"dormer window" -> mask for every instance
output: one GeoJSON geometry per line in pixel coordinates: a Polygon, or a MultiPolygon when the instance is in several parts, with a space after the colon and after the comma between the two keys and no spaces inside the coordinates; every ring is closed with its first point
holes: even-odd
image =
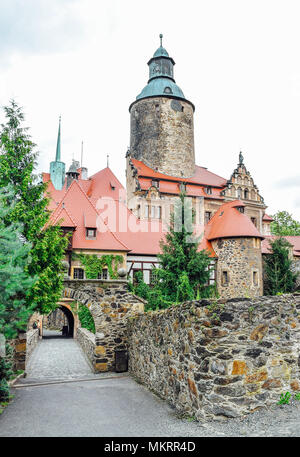
{"type": "Polygon", "coordinates": [[[235,208],[241,213],[244,213],[244,206],[239,206],[235,208]]]}
{"type": "Polygon", "coordinates": [[[206,194],[207,194],[211,195],[212,193],[212,188],[209,186],[205,188],[205,190],[206,194]]]}
{"type": "Polygon", "coordinates": [[[86,239],[96,239],[96,228],[87,228],[86,231],[86,239]]]}
{"type": "Polygon", "coordinates": [[[152,186],[157,188],[158,190],[159,188],[159,181],[157,180],[152,180],[151,184],[152,186]]]}
{"type": "Polygon", "coordinates": [[[172,94],[173,93],[171,88],[168,86],[166,88],[165,86],[164,93],[168,94],[172,94]]]}

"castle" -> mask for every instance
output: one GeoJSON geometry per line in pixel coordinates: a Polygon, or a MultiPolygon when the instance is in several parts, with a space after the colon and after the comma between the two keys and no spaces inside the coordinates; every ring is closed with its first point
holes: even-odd
{"type": "MultiPolygon", "coordinates": [[[[129,277],[134,278],[135,271],[142,271],[146,283],[155,281],[152,269],[159,265],[157,255],[160,250],[159,242],[164,237],[164,228],[180,192],[184,190],[196,213],[196,231],[203,234],[199,249],[207,249],[211,258],[210,284],[215,283],[219,294],[225,298],[248,296],[259,296],[263,294],[263,254],[268,254],[268,243],[272,218],[266,214],[266,206],[240,152],[237,165],[229,179],[221,177],[195,164],[194,135],[194,105],[184,95],[174,78],[174,61],[162,45],[162,35],[161,43],[148,63],[149,69],[149,81],[130,106],[130,146],[126,155],[126,190],[108,167],[88,178],[88,170],[74,160],[67,172],[61,158],[60,123],[59,128],[55,160],[50,165],[50,173],[43,173],[43,180],[48,183],[48,191],[51,197],[49,209],[52,213],[50,223],[55,224],[59,223],[64,230],[72,233],[66,255],[70,277],[80,279],[85,277],[84,266],[72,256],[72,252],[99,255],[118,255],[120,267],[125,268],[129,277]],[[110,215],[105,206],[105,202],[112,207],[115,214],[113,224],[109,223],[110,215]]],[[[293,254],[296,260],[300,257],[300,237],[293,237],[293,254]]],[[[109,270],[104,267],[100,279],[109,279],[109,270]]]]}

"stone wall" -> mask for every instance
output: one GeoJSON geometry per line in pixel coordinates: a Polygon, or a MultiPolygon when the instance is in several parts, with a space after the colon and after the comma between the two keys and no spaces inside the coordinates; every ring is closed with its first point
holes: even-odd
{"type": "Polygon", "coordinates": [[[127,286],[127,281],[118,280],[114,281],[84,280],[64,280],[64,288],[63,297],[77,301],[88,307],[94,320],[96,332],[95,341],[95,350],[94,367],[96,372],[114,371],[115,367],[115,350],[126,349],[127,345],[126,322],[126,318],[144,310],[144,301],[129,292],[127,286]]]}
{"type": "Polygon", "coordinates": [[[261,240],[257,238],[232,238],[230,239],[222,239],[213,241],[212,244],[218,258],[217,265],[217,288],[221,298],[246,297],[263,296],[262,262],[261,247],[261,240]],[[223,277],[225,271],[227,275],[228,282],[226,283],[223,277]],[[256,277],[253,276],[256,271],[256,277]],[[257,282],[255,284],[255,277],[257,282]]]}
{"type": "Polygon", "coordinates": [[[300,294],[271,297],[261,297],[256,299],[207,300],[188,302],[161,311],[145,313],[128,321],[129,367],[131,374],[175,407],[178,412],[201,419],[214,418],[218,416],[234,417],[251,412],[259,408],[276,403],[279,399],[281,392],[300,390],[299,375],[300,355],[300,294]]]}
{"type": "Polygon", "coordinates": [[[96,356],[95,351],[95,335],[91,332],[84,328],[79,327],[77,330],[77,338],[76,338],[81,347],[83,351],[86,355],[90,363],[94,370],[95,370],[95,360],[96,356]]]}
{"type": "Polygon", "coordinates": [[[26,332],[26,361],[27,363],[33,351],[37,345],[39,341],[39,330],[37,329],[33,329],[26,332]]]}
{"type": "Polygon", "coordinates": [[[130,145],[131,157],[140,160],[153,169],[171,176],[185,177],[189,177],[193,175],[195,171],[194,138],[193,113],[193,108],[191,104],[182,100],[176,100],[165,97],[152,97],[154,98],[143,99],[134,103],[131,109],[131,134],[130,145]]]}
{"type": "Polygon", "coordinates": [[[26,364],[26,358],[27,334],[24,332],[18,334],[18,337],[14,339],[12,343],[11,343],[14,350],[14,354],[13,359],[14,360],[13,369],[15,371],[20,370],[24,370],[25,372],[26,364]]]}
{"type": "Polygon", "coordinates": [[[64,325],[68,325],[68,320],[64,312],[59,308],[58,308],[53,311],[47,316],[44,316],[43,323],[43,328],[53,330],[57,330],[61,331],[64,325]]]}

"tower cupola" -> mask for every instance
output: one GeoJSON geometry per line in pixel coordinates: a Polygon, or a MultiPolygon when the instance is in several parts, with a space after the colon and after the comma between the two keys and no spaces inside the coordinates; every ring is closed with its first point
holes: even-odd
{"type": "Polygon", "coordinates": [[[131,121],[130,142],[130,148],[127,158],[129,167],[130,157],[141,161],[154,170],[170,176],[179,177],[191,177],[195,172],[194,133],[193,117],[194,113],[194,105],[186,99],[182,91],[175,81],[174,76],[174,61],[162,45],[162,35],[160,35],[160,46],[149,61],[149,79],[147,84],[129,108],[131,121]]]}
{"type": "Polygon", "coordinates": [[[66,173],[67,177],[67,188],[69,187],[73,180],[78,180],[80,174],[78,170],[80,166],[80,163],[77,161],[73,159],[72,158],[72,163],[69,168],[68,172],[66,173]]]}
{"type": "MultiPolygon", "coordinates": [[[[148,62],[149,70],[149,79],[147,84],[141,92],[135,99],[138,100],[145,98],[159,96],[167,96],[184,100],[186,100],[182,90],[176,83],[174,77],[174,68],[175,62],[172,57],[170,57],[166,49],[162,45],[163,34],[160,34],[160,47],[155,52],[153,56],[148,62]]],[[[194,105],[191,104],[193,107],[194,110],[194,105]]]]}

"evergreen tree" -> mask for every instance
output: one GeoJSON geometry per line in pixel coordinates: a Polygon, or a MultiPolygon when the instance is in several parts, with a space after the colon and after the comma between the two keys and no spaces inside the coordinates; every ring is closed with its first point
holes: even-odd
{"type": "Polygon", "coordinates": [[[15,223],[6,226],[5,220],[14,210],[13,206],[7,206],[7,201],[11,199],[11,194],[4,189],[0,189],[0,333],[9,339],[17,336],[17,331],[26,329],[28,318],[31,310],[26,306],[26,296],[34,284],[34,280],[26,270],[30,261],[30,256],[31,244],[23,240],[21,235],[22,225],[15,223]]]}
{"type": "Polygon", "coordinates": [[[179,278],[177,290],[177,297],[176,301],[178,302],[182,302],[188,300],[192,300],[195,298],[195,294],[190,284],[190,282],[187,273],[184,271],[180,276],[179,278]]]}
{"type": "Polygon", "coordinates": [[[208,268],[210,261],[209,254],[204,250],[198,252],[199,239],[193,235],[193,227],[194,213],[191,206],[191,200],[186,198],[184,193],[181,193],[179,201],[175,205],[174,211],[171,217],[171,222],[169,230],[165,238],[160,244],[162,253],[158,255],[160,267],[157,271],[159,280],[157,284],[166,300],[177,301],[178,297],[183,298],[182,293],[185,297],[200,296],[208,296],[210,287],[206,285],[209,279],[210,274],[208,268]]]}
{"type": "Polygon", "coordinates": [[[0,140],[0,188],[11,184],[13,188],[15,206],[12,212],[6,217],[6,224],[17,222],[23,223],[22,234],[26,241],[32,242],[31,261],[28,267],[28,271],[32,277],[37,276],[37,280],[26,298],[28,308],[36,307],[36,311],[48,312],[55,308],[62,289],[62,268],[61,261],[68,243],[67,237],[63,237],[59,227],[44,228],[49,219],[49,213],[47,209],[48,200],[45,196],[46,184],[42,183],[34,173],[37,157],[35,145],[32,141],[27,128],[22,127],[24,116],[22,109],[12,100],[8,106],[4,108],[7,123],[1,125],[0,140]]]}
{"type": "Polygon", "coordinates": [[[272,254],[266,256],[264,265],[266,277],[265,290],[266,294],[275,295],[279,293],[293,292],[295,286],[297,275],[292,270],[292,261],[289,256],[289,253],[291,246],[285,238],[280,237],[280,238],[270,242],[272,251],[272,254]]]}

